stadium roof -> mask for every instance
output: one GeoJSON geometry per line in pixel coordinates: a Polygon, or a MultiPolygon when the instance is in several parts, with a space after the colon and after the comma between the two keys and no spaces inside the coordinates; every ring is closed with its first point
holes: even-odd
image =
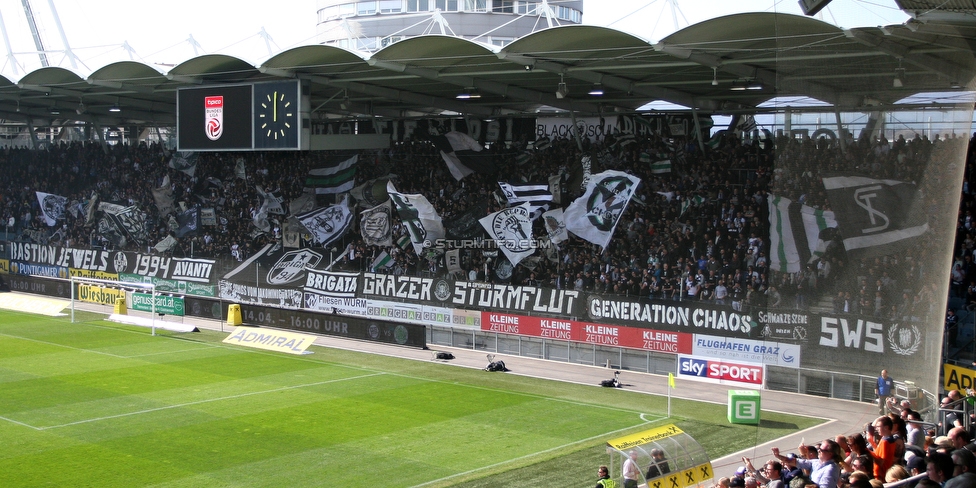
{"type": "Polygon", "coordinates": [[[713,19],[687,27],[654,44],[611,28],[580,25],[557,27],[530,34],[502,48],[446,36],[428,36],[406,39],[369,55],[324,45],[301,46],[270,57],[258,66],[227,55],[204,55],[190,59],[165,72],[138,62],[121,62],[104,66],[84,78],[66,68],[52,67],[37,69],[16,82],[0,77],[0,117],[9,122],[29,122],[36,127],[86,121],[106,126],[175,124],[176,90],[182,87],[300,78],[309,82],[311,119],[321,120],[369,117],[405,118],[463,114],[482,118],[571,111],[581,116],[633,112],[650,102],[664,101],[710,113],[750,111],[773,97],[806,96],[827,102],[842,110],[867,110],[890,104],[914,94],[972,87],[976,68],[971,40],[976,38],[976,24],[942,19],[882,27],[845,29],[811,18],[781,13],[744,13],[713,19]],[[562,79],[568,91],[562,98],[555,94],[562,79]],[[456,95],[475,91],[480,98],[459,99],[456,95]],[[604,95],[592,96],[587,93],[598,84],[604,95]]]}

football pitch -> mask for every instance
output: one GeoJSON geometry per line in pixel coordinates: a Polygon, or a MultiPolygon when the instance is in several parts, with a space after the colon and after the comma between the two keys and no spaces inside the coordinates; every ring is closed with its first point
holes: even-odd
{"type": "Polygon", "coordinates": [[[609,463],[604,443],[612,438],[673,422],[701,442],[713,458],[820,423],[815,419],[764,412],[762,426],[729,425],[724,406],[673,399],[673,418],[666,419],[667,399],[628,391],[480,371],[437,362],[414,361],[313,346],[311,355],[297,356],[221,344],[227,334],[209,330],[183,334],[164,332],[152,337],[148,329],[103,321],[100,314],[81,312],[77,324],[67,319],[0,310],[0,487],[64,486],[135,487],[354,486],[415,487],[593,486],[596,466],[609,463]]]}

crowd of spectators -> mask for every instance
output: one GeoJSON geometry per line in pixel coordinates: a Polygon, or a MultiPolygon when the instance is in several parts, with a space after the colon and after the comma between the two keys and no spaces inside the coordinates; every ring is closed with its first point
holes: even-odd
{"type": "MultiPolygon", "coordinates": [[[[937,487],[955,488],[976,486],[976,445],[971,427],[951,419],[934,425],[923,422],[919,412],[914,410],[909,400],[888,403],[886,414],[865,425],[863,431],[850,434],[840,434],[814,445],[800,445],[794,450],[787,451],[774,447],[759,468],[747,457],[742,458],[742,465],[730,476],[719,478],[715,487],[732,488],[742,487],[751,488],[878,488],[882,485],[912,478],[905,487],[937,487]]],[[[954,390],[941,400],[941,409],[945,412],[953,412],[968,416],[973,414],[973,408],[964,395],[954,390]]]]}
{"type": "MultiPolygon", "coordinates": [[[[562,206],[581,192],[567,184],[583,154],[593,156],[595,172],[613,168],[639,176],[643,182],[616,229],[615,237],[605,251],[576,237],[545,258],[528,260],[510,279],[515,283],[675,300],[695,300],[729,304],[738,309],[750,307],[797,308],[820,304],[837,312],[857,312],[890,318],[927,316],[935,311],[934,288],[914,285],[929,282],[936,272],[921,263],[919,248],[869,260],[851,261],[835,246],[796,274],[770,271],[767,198],[774,193],[820,209],[831,207],[819,179],[825,174],[851,172],[877,177],[918,182],[921,196],[938,195],[953,171],[935,163],[969,142],[961,138],[851,139],[843,145],[832,139],[788,138],[745,140],[726,134],[719,148],[702,150],[694,141],[640,134],[632,144],[557,139],[545,149],[532,149],[529,163],[515,157],[521,150],[493,146],[499,168],[498,175],[473,174],[458,182],[450,175],[436,147],[424,140],[398,142],[388,150],[361,152],[357,169],[357,183],[392,174],[398,191],[425,194],[443,219],[450,219],[478,202],[487,202],[485,214],[503,207],[497,181],[533,181],[563,174],[562,206]],[[647,158],[672,160],[672,173],[654,174],[647,158]]],[[[72,247],[110,246],[86,220],[85,205],[96,193],[101,201],[137,206],[147,214],[148,240],[127,243],[126,249],[146,252],[173,230],[167,217],[159,215],[152,195],[168,175],[175,201],[217,209],[218,223],[179,240],[173,254],[244,260],[264,244],[280,238],[283,222],[274,222],[274,232],[256,232],[252,222],[263,201],[254,186],[283,195],[285,207],[302,194],[307,171],[331,155],[323,152],[198,153],[194,175],[170,168],[171,151],[158,144],[113,145],[74,142],[53,144],[42,150],[9,147],[0,151],[0,165],[7,176],[0,185],[0,211],[13,236],[62,244],[72,247]],[[70,210],[54,229],[46,226],[34,193],[38,191],[68,197],[70,210]],[[237,178],[238,161],[243,161],[247,178],[237,178]]],[[[416,255],[412,249],[366,247],[357,232],[350,232],[332,248],[354,250],[341,265],[367,271],[376,256],[386,249],[394,256],[393,266],[381,271],[400,274],[446,273],[441,255],[416,255]]],[[[976,295],[974,197],[969,190],[973,164],[967,164],[955,254],[960,259],[961,277],[953,272],[954,293],[976,295]]],[[[462,262],[466,279],[498,280],[482,251],[464,250],[462,262]]],[[[942,198],[926,200],[931,219],[948,213],[942,198]]]]}

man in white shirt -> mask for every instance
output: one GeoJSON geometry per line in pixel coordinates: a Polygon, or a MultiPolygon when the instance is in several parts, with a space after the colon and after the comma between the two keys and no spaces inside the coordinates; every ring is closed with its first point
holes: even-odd
{"type": "Polygon", "coordinates": [[[641,473],[637,463],[637,451],[630,451],[628,459],[624,462],[623,467],[624,488],[637,488],[641,477],[641,473]]]}

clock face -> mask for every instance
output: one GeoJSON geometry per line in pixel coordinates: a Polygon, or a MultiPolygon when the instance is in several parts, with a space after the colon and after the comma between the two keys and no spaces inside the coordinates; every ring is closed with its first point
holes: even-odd
{"type": "Polygon", "coordinates": [[[254,85],[254,109],[255,113],[254,124],[255,148],[265,148],[298,149],[298,120],[299,110],[297,98],[298,92],[298,85],[293,82],[277,82],[254,85]]]}
{"type": "Polygon", "coordinates": [[[259,102],[263,110],[258,115],[258,120],[259,128],[265,137],[276,140],[286,137],[287,133],[295,123],[295,104],[286,96],[285,92],[274,91],[265,95],[266,100],[259,102]]]}

